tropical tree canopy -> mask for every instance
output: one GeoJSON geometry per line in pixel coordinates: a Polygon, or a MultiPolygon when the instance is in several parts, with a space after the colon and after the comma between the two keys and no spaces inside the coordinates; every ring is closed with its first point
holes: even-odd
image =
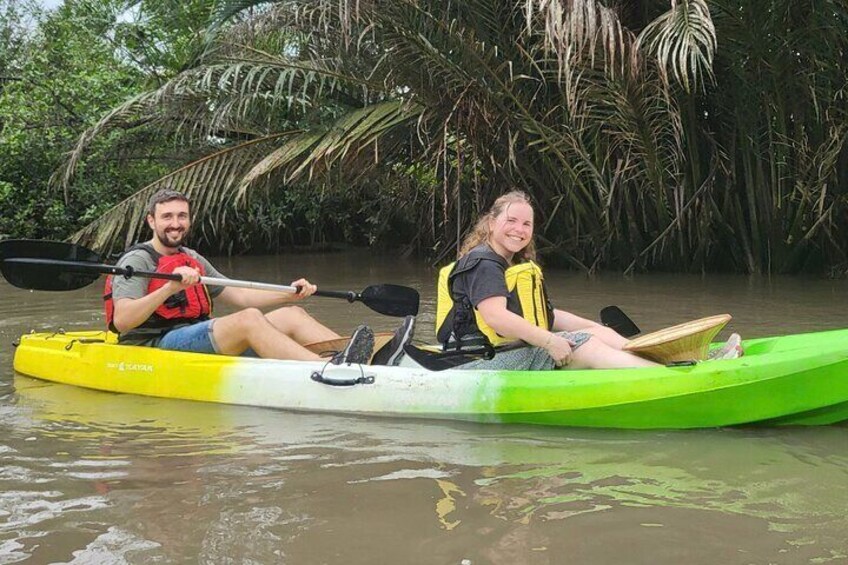
{"type": "Polygon", "coordinates": [[[156,3],[151,8],[122,0],[70,0],[53,10],[44,11],[32,0],[0,0],[0,189],[0,237],[64,238],[108,210],[117,199],[132,193],[186,160],[202,154],[197,150],[181,153],[150,130],[127,125],[91,142],[75,183],[49,189],[49,179],[81,133],[99,121],[107,111],[140,91],[169,80],[182,70],[180,48],[192,37],[202,38],[202,28],[211,13],[212,0],[156,3]]]}
{"type": "Polygon", "coordinates": [[[848,44],[848,6],[841,0],[775,1],[686,0],[612,4],[591,0],[287,0],[273,2],[219,1],[199,49],[186,68],[117,106],[81,135],[54,182],[67,189],[80,178],[79,167],[94,142],[119,130],[146,131],[148,139],[175,139],[202,154],[144,187],[79,232],[77,238],[106,247],[136,240],[147,195],[163,186],[180,189],[193,196],[203,235],[210,243],[246,245],[241,229],[258,215],[279,218],[276,228],[294,242],[293,224],[337,236],[399,241],[440,259],[451,254],[477,214],[506,189],[525,189],[536,203],[538,247],[547,258],[591,272],[602,268],[779,272],[845,269],[847,240],[848,122],[846,48],[848,44]],[[333,210],[327,203],[346,203],[333,210]]]}

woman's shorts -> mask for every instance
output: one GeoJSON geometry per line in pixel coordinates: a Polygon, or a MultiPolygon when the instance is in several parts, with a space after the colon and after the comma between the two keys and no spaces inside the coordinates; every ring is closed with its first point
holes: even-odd
{"type": "MultiPolygon", "coordinates": [[[[457,369],[502,370],[552,370],[556,368],[553,360],[545,349],[537,346],[528,346],[499,352],[490,360],[481,359],[457,367],[457,369]]],[[[593,336],[587,332],[556,332],[556,334],[566,338],[571,343],[572,351],[575,351],[593,336]]]]}

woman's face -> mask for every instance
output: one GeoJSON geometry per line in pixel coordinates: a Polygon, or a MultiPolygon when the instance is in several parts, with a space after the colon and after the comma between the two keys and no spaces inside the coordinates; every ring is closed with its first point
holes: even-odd
{"type": "Polygon", "coordinates": [[[524,202],[517,202],[507,205],[499,215],[489,221],[490,234],[489,243],[495,252],[510,261],[514,254],[520,252],[531,242],[533,235],[533,221],[534,215],[532,207],[524,202]]]}

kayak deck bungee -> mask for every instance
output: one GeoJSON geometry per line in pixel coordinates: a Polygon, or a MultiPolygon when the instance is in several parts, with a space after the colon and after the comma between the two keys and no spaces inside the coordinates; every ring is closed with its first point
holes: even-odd
{"type": "Polygon", "coordinates": [[[284,361],[165,351],[153,348],[113,344],[104,332],[37,333],[21,336],[13,365],[18,373],[50,381],[105,391],[312,412],[461,420],[481,422],[640,429],[713,427],[752,424],[783,425],[827,425],[848,419],[848,329],[747,340],[743,344],[745,355],[739,359],[703,362],[692,366],[604,370],[525,371],[429,370],[419,366],[336,366],[321,362],[284,361]]]}

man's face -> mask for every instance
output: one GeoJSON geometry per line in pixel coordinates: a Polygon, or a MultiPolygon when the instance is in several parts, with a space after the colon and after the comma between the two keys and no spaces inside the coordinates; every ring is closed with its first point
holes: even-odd
{"type": "Polygon", "coordinates": [[[188,203],[180,200],[174,200],[157,204],[154,215],[148,214],[147,219],[148,224],[161,244],[169,248],[176,248],[182,245],[188,234],[191,223],[188,203]]]}

